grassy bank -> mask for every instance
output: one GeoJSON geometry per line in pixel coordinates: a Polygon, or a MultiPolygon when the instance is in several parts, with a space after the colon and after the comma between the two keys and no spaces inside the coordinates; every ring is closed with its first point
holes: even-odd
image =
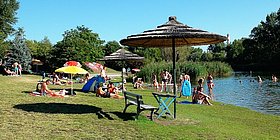
{"type": "MultiPolygon", "coordinates": [[[[140,114],[139,120],[135,121],[133,117],[136,111],[136,107],[129,107],[126,114],[121,114],[124,107],[124,101],[120,100],[96,97],[92,94],[83,93],[78,91],[84,84],[74,84],[77,94],[75,97],[61,98],[41,97],[31,96],[27,93],[35,89],[36,82],[42,77],[30,75],[25,75],[21,77],[16,77],[0,76],[0,81],[1,85],[0,92],[0,133],[1,139],[279,139],[280,135],[280,116],[262,114],[248,109],[215,102],[213,106],[186,104],[177,104],[177,119],[173,120],[169,118],[161,118],[152,122],[145,116],[149,114],[147,110],[140,114]]],[[[144,90],[132,89],[130,84],[128,90],[142,95],[147,103],[157,106],[156,102],[151,93],[151,90],[144,90]]],[[[58,89],[67,88],[71,86],[52,86],[49,88],[58,89]]],[[[188,100],[183,97],[178,99],[179,101],[188,100]]]]}

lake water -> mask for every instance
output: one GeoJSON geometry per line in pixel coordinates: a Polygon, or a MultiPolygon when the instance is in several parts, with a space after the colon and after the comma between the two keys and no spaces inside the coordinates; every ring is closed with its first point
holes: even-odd
{"type": "MultiPolygon", "coordinates": [[[[215,100],[221,102],[228,104],[232,104],[238,106],[245,107],[260,112],[269,114],[280,115],[280,83],[278,78],[278,82],[272,82],[271,75],[265,74],[261,75],[263,82],[258,84],[256,76],[260,74],[240,72],[235,72],[231,77],[223,78],[214,78],[214,83],[215,85],[213,91],[215,95],[215,100]]],[[[207,88],[205,84],[205,93],[207,93],[207,88]]]]}

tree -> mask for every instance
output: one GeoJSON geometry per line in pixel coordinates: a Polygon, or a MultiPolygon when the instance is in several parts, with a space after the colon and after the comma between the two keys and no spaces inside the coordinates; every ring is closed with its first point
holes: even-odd
{"type": "Polygon", "coordinates": [[[257,59],[256,59],[258,55],[258,51],[259,51],[256,47],[256,41],[252,39],[248,38],[244,40],[243,39],[242,45],[244,46],[243,57],[244,55],[243,60],[238,61],[241,62],[242,62],[246,64],[256,63],[259,60],[257,59]]]}
{"type": "Polygon", "coordinates": [[[35,58],[37,58],[38,54],[39,43],[35,40],[26,40],[27,47],[30,49],[32,57],[35,58]]]}
{"type": "Polygon", "coordinates": [[[14,24],[17,22],[17,18],[15,16],[17,11],[19,7],[19,3],[15,0],[0,0],[0,59],[3,59],[7,52],[9,42],[5,42],[5,40],[8,36],[12,34],[14,30],[13,25],[14,24]]]}
{"type": "Polygon", "coordinates": [[[108,55],[116,51],[121,48],[120,44],[116,41],[110,41],[106,43],[104,49],[103,50],[106,56],[107,55],[108,55]]]}
{"type": "Polygon", "coordinates": [[[46,36],[44,39],[38,42],[39,41],[31,40],[26,40],[26,43],[29,48],[31,51],[32,57],[40,60],[45,62],[48,59],[46,58],[50,58],[50,54],[52,49],[52,45],[50,41],[46,36]]]}
{"type": "Polygon", "coordinates": [[[208,52],[204,52],[201,57],[201,61],[208,61],[208,62],[213,60],[213,54],[208,52]]]}
{"type": "Polygon", "coordinates": [[[2,43],[8,36],[9,35],[13,33],[14,29],[12,26],[17,22],[17,18],[15,17],[16,13],[16,12],[19,8],[19,2],[18,2],[15,0],[0,0],[0,43],[2,43]]]}
{"type": "Polygon", "coordinates": [[[274,12],[266,16],[266,21],[261,21],[259,25],[255,27],[251,30],[250,38],[244,38],[234,41],[227,50],[227,61],[242,69],[253,70],[279,70],[280,68],[279,62],[280,56],[280,7],[277,12],[274,12]]]}
{"type": "MultiPolygon", "coordinates": [[[[43,65],[39,67],[39,69],[44,70],[49,70],[51,66],[52,62],[49,60],[51,59],[52,45],[50,41],[47,37],[44,37],[44,39],[38,42],[39,41],[31,40],[26,40],[26,43],[28,47],[31,51],[32,58],[40,60],[43,64],[43,65]]],[[[37,67],[36,70],[38,70],[37,67]]]]}
{"type": "Polygon", "coordinates": [[[25,71],[30,69],[31,57],[30,49],[27,46],[25,41],[26,41],[23,28],[19,28],[18,31],[16,31],[14,35],[15,37],[11,42],[9,50],[6,56],[6,65],[10,66],[14,63],[17,62],[23,65],[22,66],[22,67],[25,71]]]}
{"type": "Polygon", "coordinates": [[[280,52],[280,7],[278,11],[279,12],[274,12],[266,16],[266,21],[261,21],[259,25],[256,27],[252,29],[250,36],[256,43],[255,44],[254,49],[258,50],[257,53],[258,54],[256,58],[254,58],[254,60],[262,63],[279,63],[278,61],[280,58],[279,54],[280,52]]]}
{"type": "Polygon", "coordinates": [[[203,50],[200,48],[193,48],[190,55],[189,54],[188,60],[191,61],[201,61],[201,58],[203,54],[203,50]]]}
{"type": "Polygon", "coordinates": [[[146,62],[156,61],[160,61],[162,60],[161,55],[161,50],[158,48],[150,48],[136,47],[138,48],[134,47],[128,47],[128,50],[132,52],[133,53],[140,55],[138,56],[142,56],[144,57],[146,62]]]}
{"type": "Polygon", "coordinates": [[[227,61],[230,63],[234,63],[242,61],[240,57],[243,56],[243,52],[245,48],[244,48],[243,44],[243,40],[245,40],[246,39],[242,38],[244,39],[234,40],[232,44],[231,43],[227,50],[227,61]]]}
{"type": "Polygon", "coordinates": [[[208,47],[208,51],[213,54],[213,60],[218,61],[224,61],[226,58],[226,50],[225,45],[226,47],[225,43],[221,42],[223,43],[213,44],[215,45],[209,45],[208,47]]]}
{"type": "Polygon", "coordinates": [[[5,41],[5,42],[0,43],[0,60],[2,60],[6,54],[8,50],[9,46],[9,43],[5,41]]]}
{"type": "Polygon", "coordinates": [[[89,28],[83,26],[79,26],[75,29],[73,29],[65,31],[63,35],[63,40],[58,42],[54,45],[52,53],[52,61],[54,66],[57,67],[61,67],[66,61],[73,60],[81,62],[81,63],[86,62],[90,62],[95,61],[95,60],[104,56],[103,48],[102,43],[103,45],[104,41],[100,39],[98,34],[97,33],[93,33],[89,28]]]}

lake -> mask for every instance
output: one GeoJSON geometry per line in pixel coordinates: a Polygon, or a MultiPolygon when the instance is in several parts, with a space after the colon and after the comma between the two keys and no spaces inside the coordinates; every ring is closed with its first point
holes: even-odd
{"type": "MultiPolygon", "coordinates": [[[[214,83],[215,85],[213,91],[215,95],[214,100],[228,104],[232,104],[238,106],[244,107],[260,112],[269,114],[280,115],[280,83],[278,78],[278,82],[272,82],[271,75],[262,73],[236,72],[232,76],[225,78],[214,78],[214,83]],[[257,77],[259,74],[262,78],[263,82],[258,84],[257,77]]],[[[207,88],[205,83],[205,93],[207,93],[207,88]]]]}

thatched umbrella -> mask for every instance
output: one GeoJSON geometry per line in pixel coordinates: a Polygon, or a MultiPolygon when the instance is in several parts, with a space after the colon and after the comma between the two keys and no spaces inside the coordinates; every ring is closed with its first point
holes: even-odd
{"type": "Polygon", "coordinates": [[[32,59],[31,63],[32,65],[36,65],[36,74],[38,71],[38,65],[43,65],[43,62],[39,61],[41,60],[36,59],[32,59]]]}
{"type": "Polygon", "coordinates": [[[175,16],[171,16],[170,18],[169,16],[169,21],[164,24],[157,27],[156,29],[144,31],[143,33],[128,36],[126,39],[121,39],[120,44],[128,46],[139,47],[172,47],[173,63],[173,75],[174,84],[173,93],[176,94],[176,78],[175,55],[175,47],[188,46],[194,46],[211,44],[215,44],[226,40],[228,39],[224,36],[223,36],[198,29],[193,28],[183,24],[177,21],[175,16]]]}
{"type": "MultiPolygon", "coordinates": [[[[111,55],[106,56],[102,59],[100,60],[107,61],[122,61],[123,66],[124,65],[124,61],[137,61],[142,60],[145,58],[138,55],[126,50],[123,48],[122,48],[120,49],[115,52],[110,54],[111,55]]],[[[122,71],[122,88],[124,88],[123,86],[124,86],[123,80],[124,82],[123,73],[123,69],[122,71]]],[[[123,92],[124,89],[122,89],[123,92]]]]}
{"type": "Polygon", "coordinates": [[[145,57],[141,57],[138,55],[124,49],[125,48],[120,48],[122,49],[119,49],[115,52],[110,54],[110,55],[104,57],[102,60],[106,60],[115,61],[113,60],[120,61],[136,60],[143,60],[144,58],[145,57]]]}

